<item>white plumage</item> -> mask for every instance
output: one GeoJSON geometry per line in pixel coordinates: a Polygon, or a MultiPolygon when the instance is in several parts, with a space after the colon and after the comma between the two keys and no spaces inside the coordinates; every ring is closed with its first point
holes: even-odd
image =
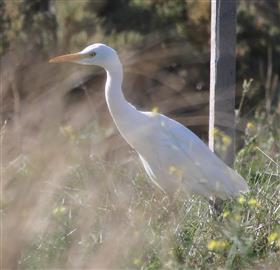
{"type": "Polygon", "coordinates": [[[122,93],[122,86],[123,74],[122,65],[115,50],[103,44],[98,43],[89,46],[80,52],[74,54],[59,56],[51,59],[50,62],[64,62],[69,61],[89,65],[97,65],[103,67],[107,73],[107,79],[105,89],[105,95],[107,104],[111,115],[119,131],[126,141],[136,150],[145,169],[148,175],[153,182],[168,194],[173,195],[177,190],[183,188],[187,193],[201,195],[207,198],[217,198],[224,199],[237,196],[248,191],[248,187],[244,179],[220,160],[194,133],[179,123],[159,113],[147,112],[138,111],[134,106],[127,102],[122,93]]]}

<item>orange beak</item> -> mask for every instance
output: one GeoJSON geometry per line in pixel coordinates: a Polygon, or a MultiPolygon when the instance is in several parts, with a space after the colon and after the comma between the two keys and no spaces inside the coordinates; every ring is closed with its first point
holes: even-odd
{"type": "Polygon", "coordinates": [[[68,62],[81,60],[84,57],[79,53],[74,53],[72,54],[68,54],[55,57],[51,58],[49,61],[49,63],[53,63],[68,62]]]}

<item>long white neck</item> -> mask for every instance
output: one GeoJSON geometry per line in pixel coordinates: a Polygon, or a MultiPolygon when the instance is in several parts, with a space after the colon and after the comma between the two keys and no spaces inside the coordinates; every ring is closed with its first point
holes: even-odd
{"type": "Polygon", "coordinates": [[[123,71],[122,66],[120,62],[119,62],[108,68],[106,68],[107,77],[105,89],[105,95],[107,104],[110,112],[113,118],[117,117],[121,110],[121,109],[126,107],[127,106],[127,102],[124,97],[122,90],[123,71]]]}
{"type": "Polygon", "coordinates": [[[123,70],[120,60],[113,65],[108,68],[106,68],[107,78],[106,82],[105,91],[106,102],[108,106],[111,115],[115,123],[122,135],[129,143],[129,131],[134,124],[134,118],[136,114],[140,114],[131,104],[127,102],[123,94],[122,90],[123,70]]]}

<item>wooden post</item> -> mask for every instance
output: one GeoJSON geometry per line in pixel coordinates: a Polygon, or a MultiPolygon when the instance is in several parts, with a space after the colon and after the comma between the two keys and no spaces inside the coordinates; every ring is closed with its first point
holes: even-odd
{"type": "Polygon", "coordinates": [[[216,152],[220,156],[221,156],[228,165],[233,165],[235,154],[235,117],[234,113],[235,105],[235,67],[236,69],[235,58],[236,30],[236,0],[211,0],[211,55],[210,78],[210,108],[209,131],[209,146],[211,150],[216,152]],[[226,134],[226,140],[220,140],[228,143],[226,153],[222,153],[221,148],[217,147],[215,136],[224,136],[220,134],[226,134]]]}

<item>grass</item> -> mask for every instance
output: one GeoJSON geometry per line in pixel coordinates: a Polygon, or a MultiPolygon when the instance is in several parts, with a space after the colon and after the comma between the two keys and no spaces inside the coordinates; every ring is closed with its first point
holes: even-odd
{"type": "MultiPolygon", "coordinates": [[[[222,214],[218,217],[211,217],[207,202],[197,197],[185,198],[184,194],[179,194],[175,204],[171,204],[166,196],[155,187],[151,186],[136,157],[132,160],[108,162],[93,151],[92,140],[103,136],[107,131],[98,130],[95,125],[90,125],[80,132],[75,131],[70,125],[60,127],[58,143],[64,157],[62,169],[58,171],[51,171],[53,167],[58,168],[58,164],[50,166],[51,170],[45,170],[49,163],[44,154],[22,156],[12,169],[13,178],[32,200],[28,203],[19,196],[20,205],[15,210],[23,226],[24,240],[17,238],[12,244],[14,248],[20,243],[17,265],[18,269],[145,269],[255,269],[259,268],[272,269],[279,264],[280,246],[280,194],[279,163],[264,152],[279,146],[279,142],[267,139],[268,134],[257,124],[252,122],[246,129],[255,128],[253,132],[247,129],[245,146],[236,158],[236,167],[249,183],[250,193],[225,204],[222,214]],[[29,179],[36,179],[40,184],[35,184],[29,179]],[[29,191],[31,183],[33,188],[29,191]]],[[[13,205],[8,202],[5,205],[8,210],[13,205]]],[[[279,153],[274,156],[279,160],[279,153]]]]}

